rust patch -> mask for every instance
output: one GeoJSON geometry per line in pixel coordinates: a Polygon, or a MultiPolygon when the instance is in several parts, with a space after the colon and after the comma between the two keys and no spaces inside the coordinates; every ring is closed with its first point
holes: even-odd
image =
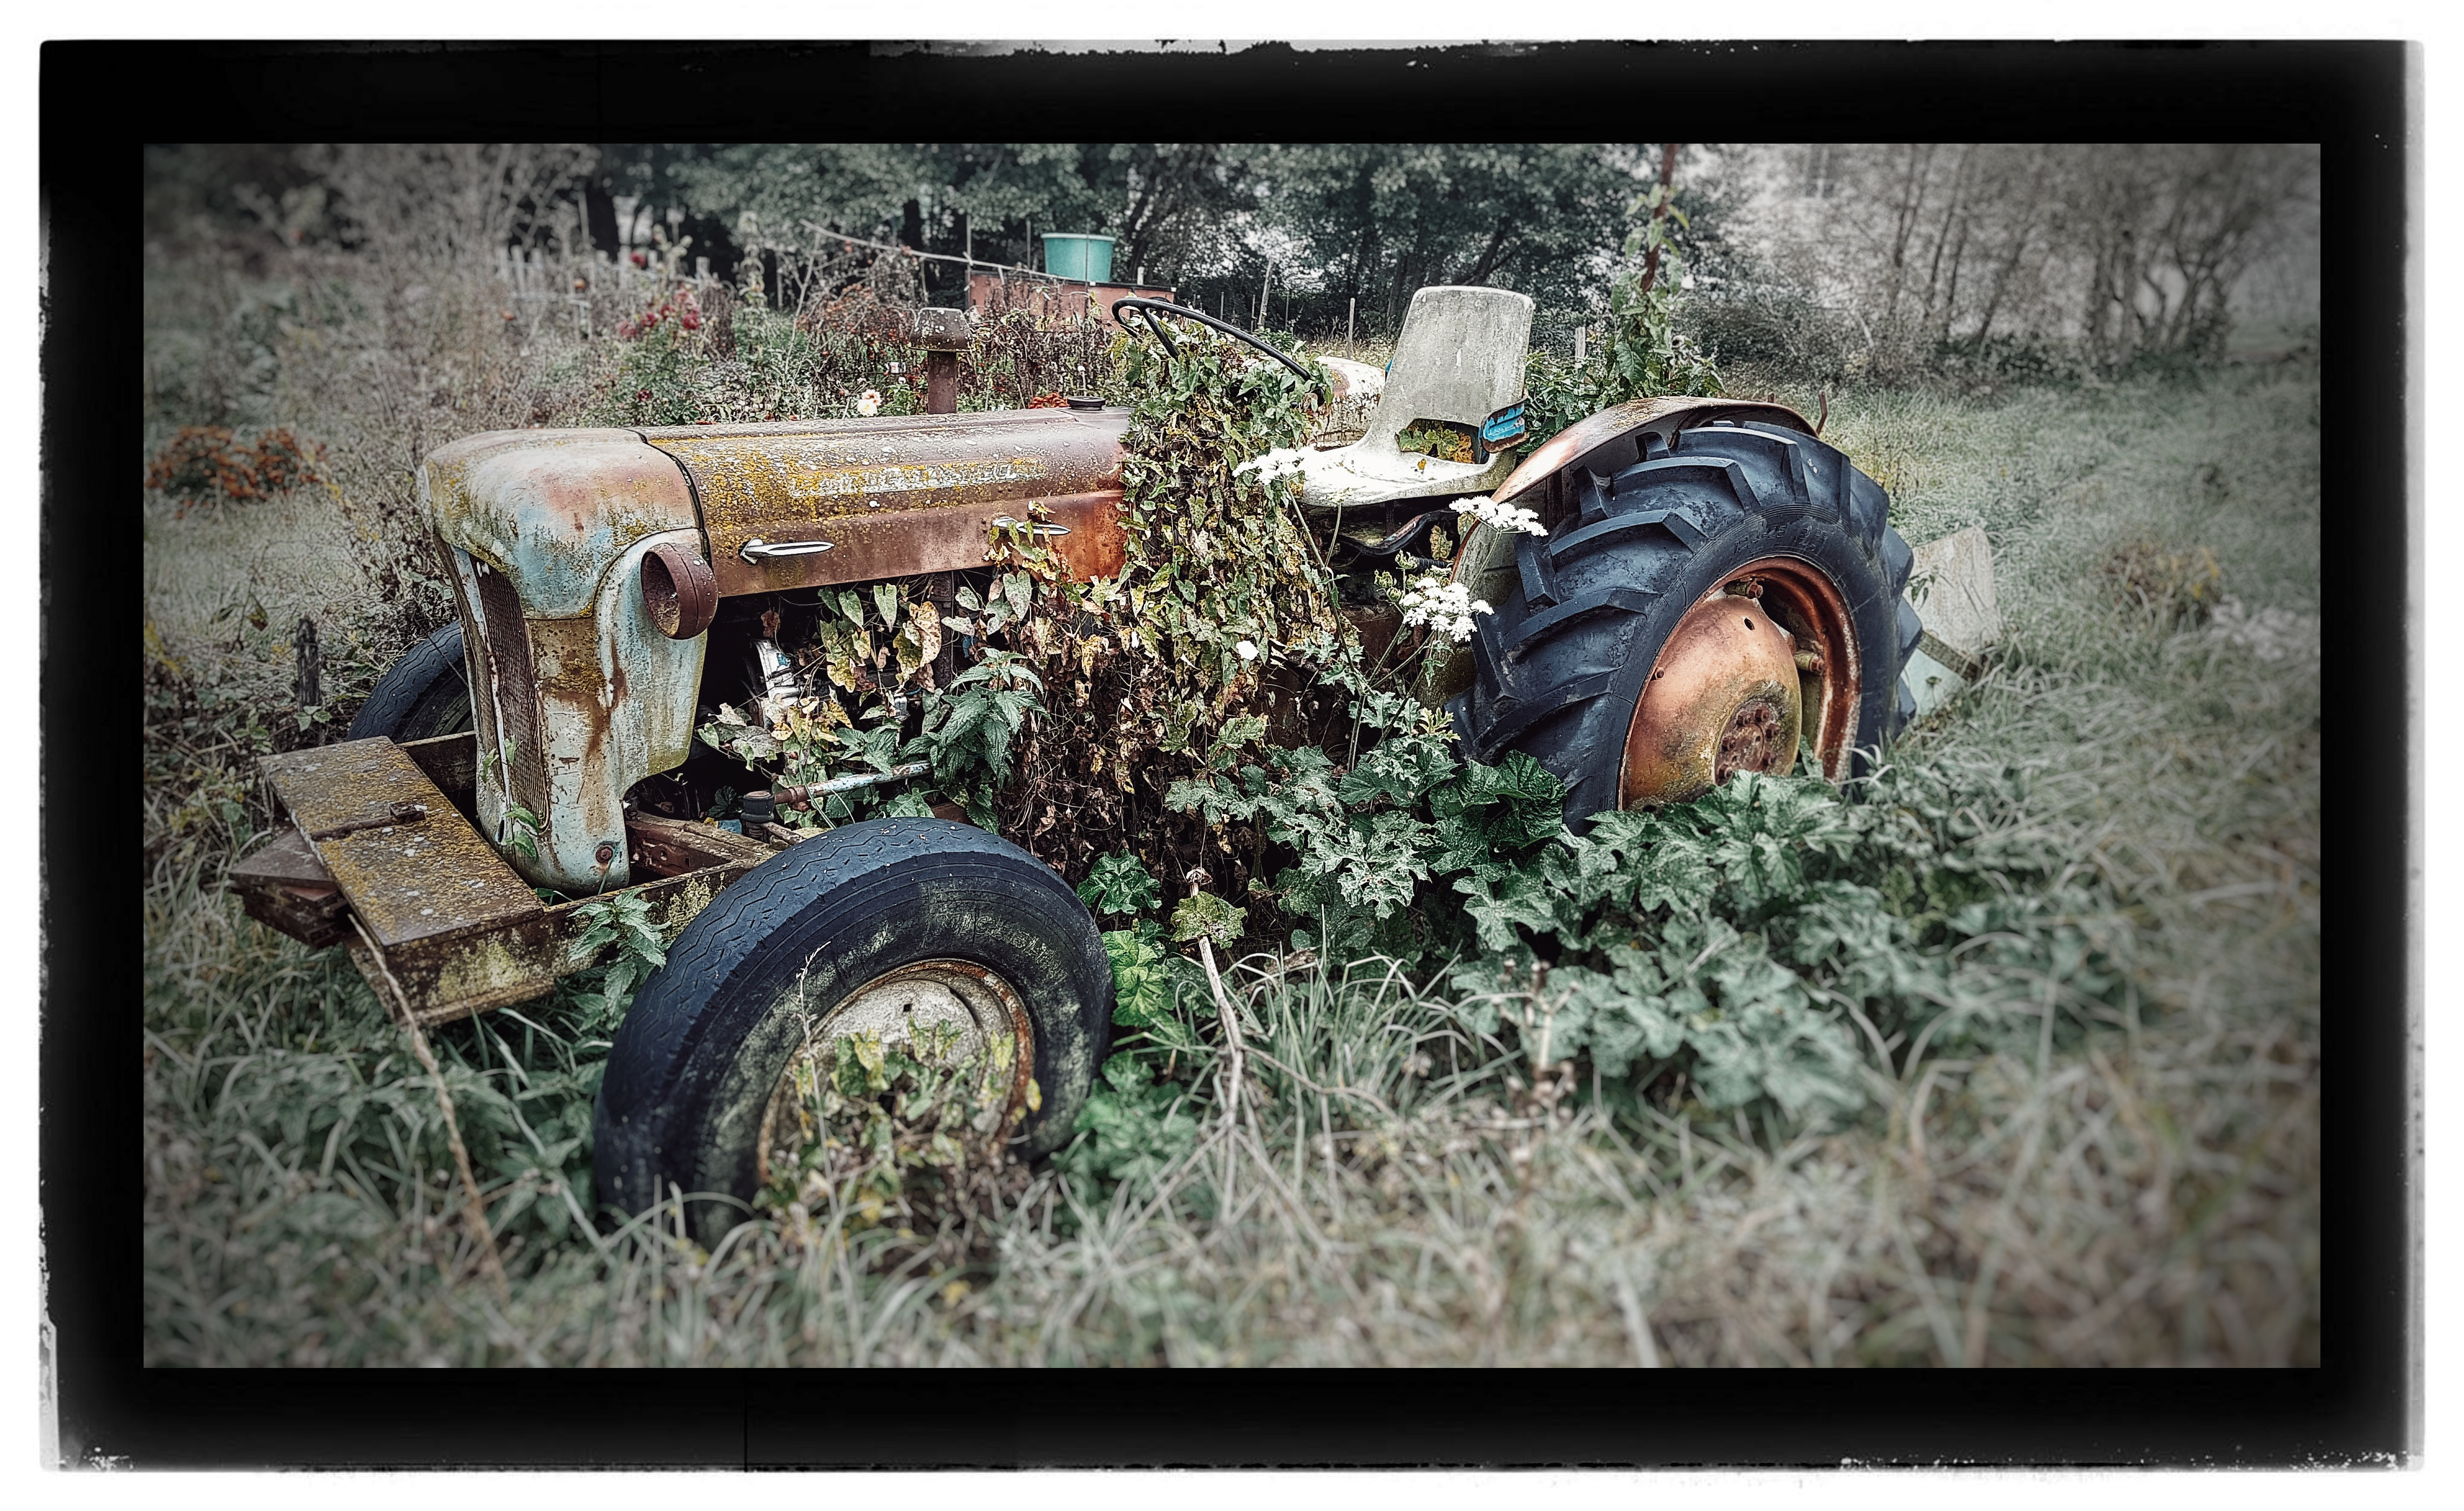
{"type": "MultiPolygon", "coordinates": [[[[436,866],[372,865],[354,841],[403,835],[403,829],[362,831],[313,849],[296,831],[233,869],[234,891],[277,915],[265,921],[318,946],[346,940],[361,970],[384,999],[400,1002],[422,1026],[451,1020],[546,994],[561,974],[602,962],[607,951],[584,959],[570,953],[588,929],[580,902],[544,907],[459,817],[448,811],[425,823],[419,848],[438,851],[436,866]],[[310,896],[283,901],[275,889],[288,887],[313,895],[317,877],[325,876],[329,904],[310,896]],[[447,920],[435,898],[460,890],[474,898],[447,920]],[[353,848],[328,870],[324,856],[347,845],[353,848]],[[347,920],[356,912],[365,936],[351,937],[347,920]]],[[[628,836],[648,859],[679,867],[674,873],[622,891],[649,900],[668,927],[679,927],[705,909],[725,887],[776,852],[709,825],[652,819],[628,824],[628,836]]],[[[327,790],[337,780],[382,792],[399,788],[410,764],[390,742],[377,739],[293,754],[319,760],[270,757],[265,764],[282,800],[297,797],[310,814],[336,811],[346,800],[327,790]]]]}
{"type": "Polygon", "coordinates": [[[1739,771],[1767,772],[1785,771],[1788,757],[1793,754],[1796,730],[1773,702],[1757,700],[1740,707],[1722,734],[1715,762],[1714,783],[1723,783],[1739,771]]]}
{"type": "Polygon", "coordinates": [[[476,776],[477,736],[472,731],[397,744],[397,748],[426,774],[466,818],[472,816],[476,776]]]}
{"type": "MultiPolygon", "coordinates": [[[[559,974],[604,963],[614,951],[612,943],[584,957],[571,952],[590,928],[579,902],[550,907],[535,921],[500,931],[409,949],[385,951],[383,958],[422,1027],[452,1020],[546,994],[559,974]]],[[[695,870],[622,889],[651,904],[653,915],[669,928],[682,928],[752,866],[745,862],[695,870]]],[[[353,940],[353,953],[362,970],[376,984],[363,946],[353,940]]],[[[774,852],[760,846],[764,859],[774,852]]]]}
{"type": "Polygon", "coordinates": [[[1793,761],[1799,740],[1800,706],[1794,641],[1755,600],[1731,595],[1724,588],[1707,595],[1687,611],[1670,635],[1638,701],[1625,745],[1619,799],[1621,808],[1689,800],[1741,769],[1767,770],[1793,761]]]}
{"type": "Polygon", "coordinates": [[[748,867],[761,863],[775,853],[771,848],[711,823],[637,814],[626,822],[631,864],[650,877],[666,878],[715,867],[748,867]]]}
{"type": "Polygon", "coordinates": [[[281,832],[271,842],[229,869],[228,888],[239,897],[247,915],[315,949],[329,946],[348,933],[347,904],[310,843],[295,828],[281,832]]]}
{"type": "MultiPolygon", "coordinates": [[[[730,595],[868,581],[984,567],[996,518],[1019,513],[1019,503],[953,504],[934,511],[835,520],[825,526],[805,525],[794,539],[828,539],[832,548],[826,552],[747,562],[738,558],[723,558],[716,566],[722,590],[730,595]]],[[[1067,576],[1075,581],[1119,573],[1126,559],[1126,541],[1119,491],[1033,499],[1068,535],[1047,537],[1043,542],[1061,558],[1067,576]]],[[[781,537],[754,537],[776,542],[781,537]]]]}
{"type": "Polygon", "coordinates": [[[1039,498],[1054,506],[1054,521],[1072,527],[1060,551],[1074,575],[1095,575],[1103,559],[1119,560],[1119,544],[1091,537],[1116,535],[1123,411],[1034,410],[793,425],[664,428],[641,432],[688,472],[699,500],[719,593],[729,596],[980,566],[989,519],[1039,498]],[[756,538],[773,545],[828,541],[827,552],[750,561],[740,552],[756,538]],[[1061,515],[1064,508],[1085,514],[1084,525],[1061,515]],[[1098,499],[1110,506],[1109,519],[1093,510],[1098,499]]]}
{"type": "Polygon", "coordinates": [[[1845,777],[1862,687],[1862,667],[1850,609],[1838,586],[1812,562],[1793,557],[1770,557],[1748,564],[1729,579],[1729,590],[1749,595],[1793,636],[1804,739],[1810,742],[1825,777],[1836,782],[1845,777]]]}
{"type": "Polygon", "coordinates": [[[958,361],[957,352],[936,350],[927,353],[927,412],[938,415],[955,413],[957,409],[958,361]]]}
{"type": "Polygon", "coordinates": [[[691,639],[706,631],[715,617],[718,597],[715,577],[708,563],[697,555],[673,542],[660,542],[642,558],[639,576],[646,612],[661,633],[671,639],[691,639]]]}
{"type": "Polygon", "coordinates": [[[475,602],[475,612],[465,609],[466,651],[478,677],[473,688],[474,721],[488,750],[505,765],[504,786],[514,802],[543,816],[549,799],[541,750],[541,733],[534,653],[519,598],[510,579],[473,558],[462,580],[475,602]]]}
{"type": "Polygon", "coordinates": [[[1788,771],[1808,743],[1827,778],[1836,781],[1844,777],[1861,684],[1861,664],[1846,602],[1835,583],[1809,560],[1773,556],[1747,564],[1686,612],[1662,647],[1630,722],[1620,783],[1620,807],[1687,800],[1740,770],[1788,771]]]}
{"type": "Polygon", "coordinates": [[[1403,617],[1399,609],[1388,602],[1366,605],[1343,604],[1339,611],[1360,637],[1362,664],[1375,668],[1381,665],[1403,626],[1403,617]]]}
{"type": "Polygon", "coordinates": [[[306,835],[307,842],[318,843],[340,839],[357,832],[397,825],[407,826],[427,818],[430,810],[427,803],[415,801],[395,801],[387,804],[383,812],[370,814],[318,829],[306,835]]]}

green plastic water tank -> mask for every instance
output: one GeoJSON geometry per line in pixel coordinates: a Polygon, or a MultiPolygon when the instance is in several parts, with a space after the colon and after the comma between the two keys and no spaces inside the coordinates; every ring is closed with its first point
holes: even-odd
{"type": "Polygon", "coordinates": [[[1047,233],[1041,237],[1045,245],[1045,271],[1054,276],[1074,281],[1101,284],[1111,282],[1114,237],[1100,235],[1047,233]]]}

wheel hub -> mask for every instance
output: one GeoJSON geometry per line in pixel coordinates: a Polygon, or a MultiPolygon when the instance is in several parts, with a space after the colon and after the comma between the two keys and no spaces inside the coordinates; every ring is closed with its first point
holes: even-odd
{"type": "Polygon", "coordinates": [[[1754,598],[1733,593],[1725,585],[1697,602],[1671,632],[1639,698],[1628,735],[1620,785],[1621,807],[1688,801],[1740,770],[1783,771],[1794,762],[1801,724],[1795,639],[1754,598]]]}
{"type": "Polygon", "coordinates": [[[1009,1111],[1024,1098],[1032,1072],[1034,1036],[1030,1018],[1019,994],[995,972],[963,960],[930,960],[900,968],[859,987],[815,1019],[781,1079],[764,1114],[757,1159],[759,1179],[766,1184],[775,1159],[798,1151],[816,1130],[810,1125],[810,1094],[834,1044],[841,1038],[870,1032],[886,1045],[912,1046],[922,1030],[944,1025],[957,1032],[949,1063],[983,1059],[987,1077],[1005,1074],[1010,1082],[1009,1111]],[[1004,1044],[1010,1047],[1005,1062],[999,1050],[1004,1044]]]}
{"type": "Polygon", "coordinates": [[[1720,737],[1714,770],[1714,784],[1721,783],[1739,771],[1768,772],[1785,769],[1786,757],[1793,753],[1789,749],[1790,721],[1768,701],[1754,700],[1740,707],[1720,737]]]}

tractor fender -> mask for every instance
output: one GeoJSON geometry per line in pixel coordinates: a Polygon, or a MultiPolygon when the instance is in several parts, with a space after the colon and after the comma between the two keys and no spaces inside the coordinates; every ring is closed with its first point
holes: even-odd
{"type": "Polygon", "coordinates": [[[1613,473],[1640,460],[1643,436],[1656,435],[1666,443],[1679,431],[1721,420],[1762,422],[1815,435],[1816,427],[1791,406],[1774,403],[1716,398],[1671,396],[1632,401],[1606,408],[1565,428],[1528,456],[1490,495],[1497,501],[1506,502],[1567,469],[1581,463],[1596,472],[1613,473]]]}

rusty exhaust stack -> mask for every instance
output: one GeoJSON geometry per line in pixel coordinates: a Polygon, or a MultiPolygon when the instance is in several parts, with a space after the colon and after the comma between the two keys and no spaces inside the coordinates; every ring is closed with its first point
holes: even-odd
{"type": "Polygon", "coordinates": [[[971,345],[972,334],[965,312],[956,309],[927,307],[915,311],[916,339],[927,349],[927,413],[955,414],[957,407],[957,354],[971,345]]]}

